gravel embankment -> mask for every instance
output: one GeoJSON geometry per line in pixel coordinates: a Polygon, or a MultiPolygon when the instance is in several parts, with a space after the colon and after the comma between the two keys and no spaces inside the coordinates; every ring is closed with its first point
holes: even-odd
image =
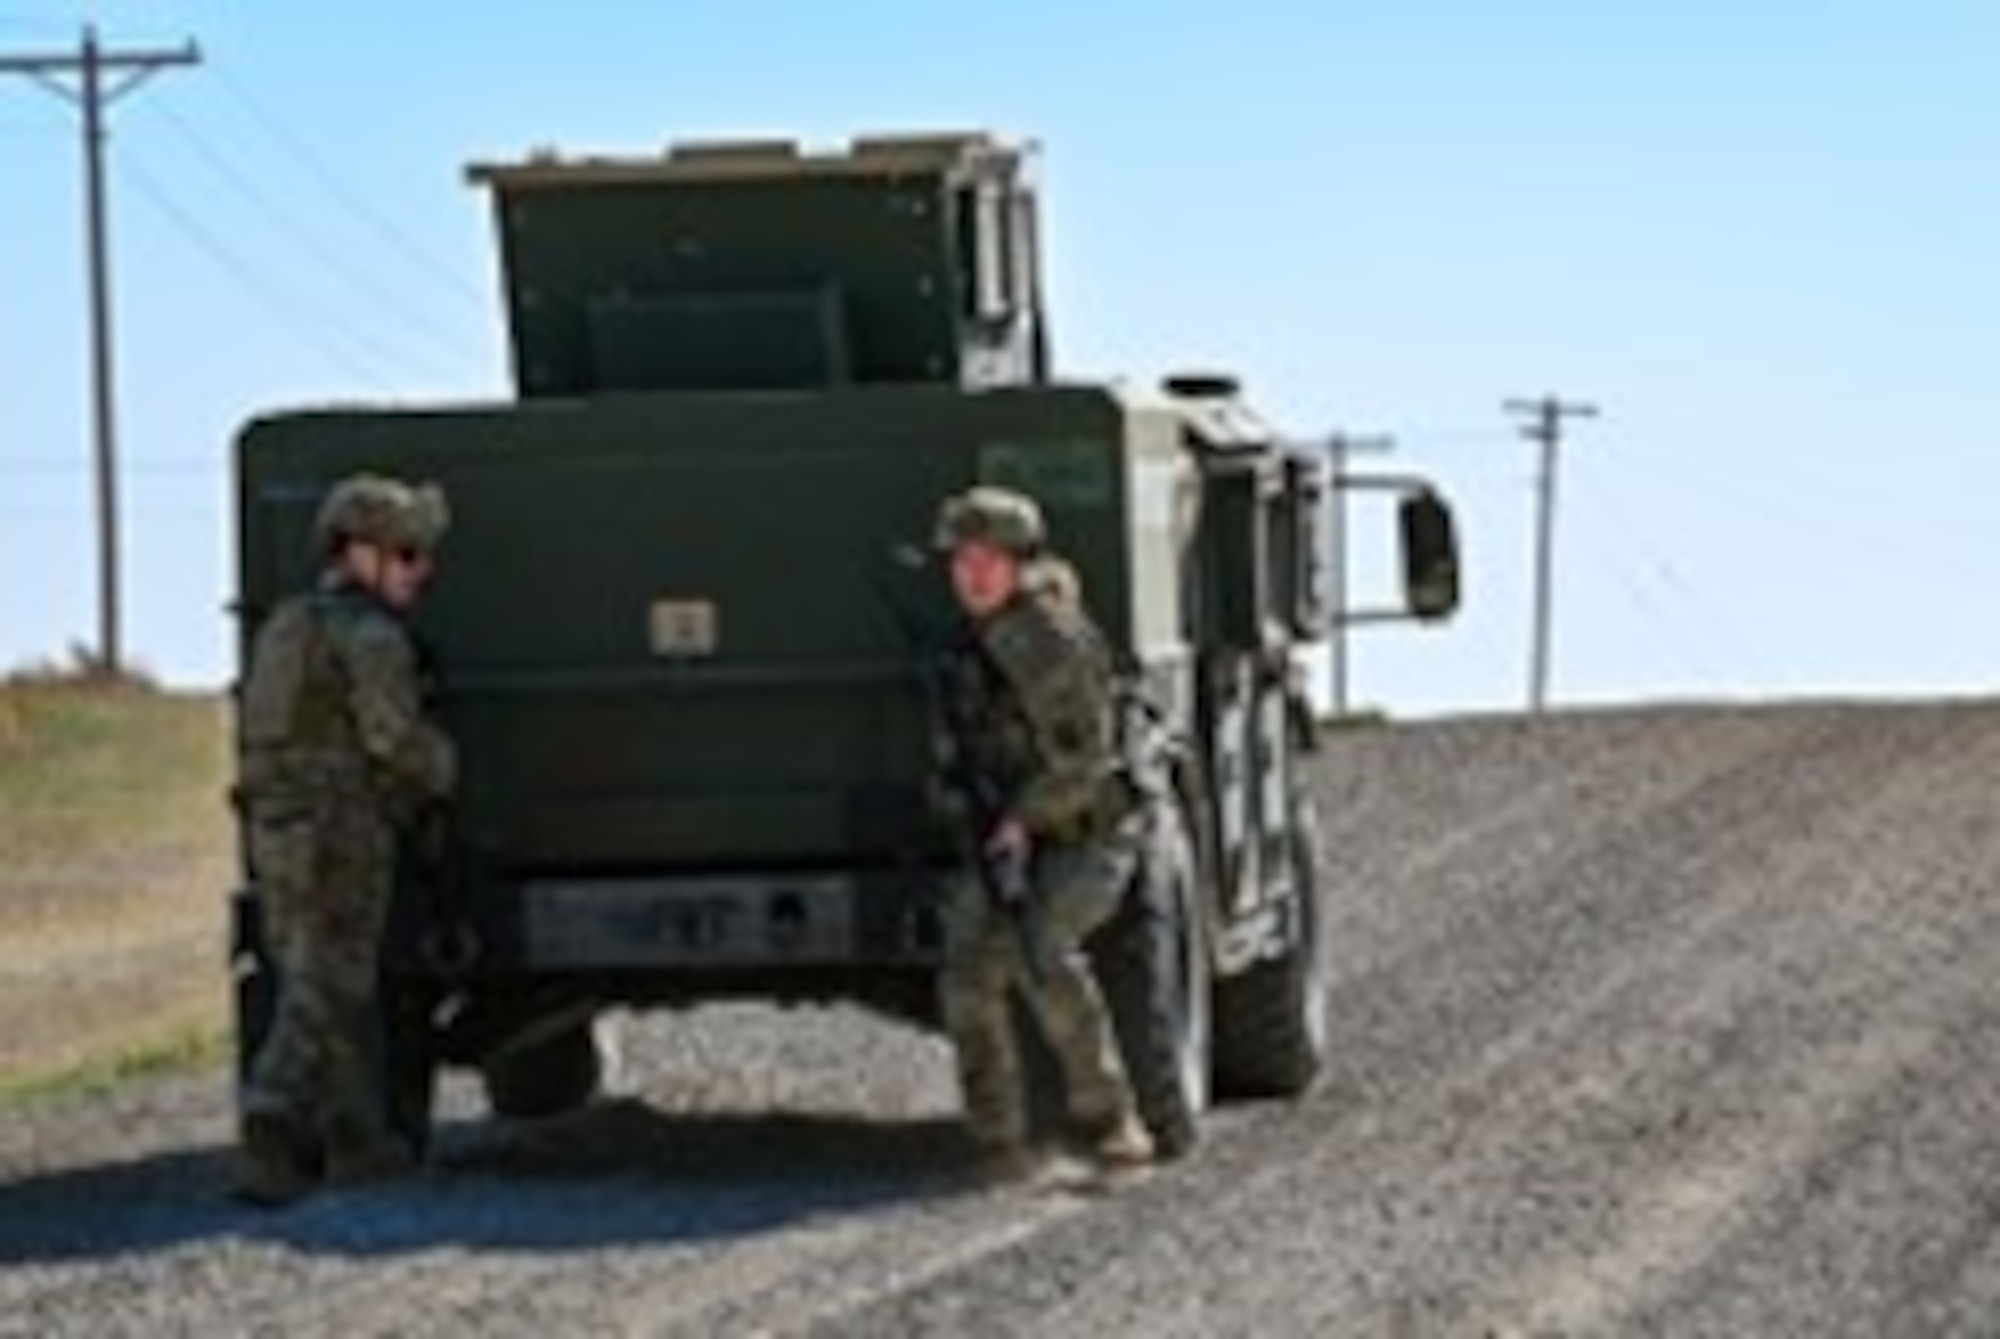
{"type": "Polygon", "coordinates": [[[632,1097],[538,1131],[488,1126],[460,1090],[441,1167],[420,1182],[259,1215],[220,1200],[229,1114],[219,1075],[144,1083],[96,1101],[41,1105],[0,1115],[0,1334],[866,1334],[1991,1336],[2000,1325],[2000,703],[1636,711],[1451,722],[1339,737],[1318,777],[1340,949],[1339,1064],[1308,1101],[1224,1110],[1195,1156],[1111,1197],[972,1192],[962,1183],[945,1054],[937,1041],[852,1014],[736,1008],[648,1020],[633,1035],[632,1097]]]}

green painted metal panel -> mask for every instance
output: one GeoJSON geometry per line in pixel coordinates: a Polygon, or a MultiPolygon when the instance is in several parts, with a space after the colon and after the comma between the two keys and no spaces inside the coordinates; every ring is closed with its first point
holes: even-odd
{"type": "Polygon", "coordinates": [[[808,395],[635,395],[452,410],[300,413],[255,423],[241,440],[242,593],[249,621],[310,574],[309,517],[325,485],[365,467],[443,483],[455,515],[439,575],[418,621],[446,673],[445,713],[465,752],[464,828],[481,865],[495,871],[672,869],[895,862],[938,840],[921,823],[920,789],[928,755],[910,648],[887,604],[889,590],[933,620],[944,612],[941,572],[913,573],[897,550],[927,552],[936,501],[998,468],[1043,493],[1055,541],[1076,559],[1093,603],[1115,638],[1130,627],[1123,480],[1126,410],[1110,395],[1091,389],[1023,389],[971,395],[934,388],[859,388],[808,395]]]}

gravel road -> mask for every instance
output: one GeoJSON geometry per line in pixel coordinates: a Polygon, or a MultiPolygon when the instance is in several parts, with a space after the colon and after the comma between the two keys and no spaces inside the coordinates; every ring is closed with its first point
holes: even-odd
{"type": "Polygon", "coordinates": [[[543,1128],[500,1128],[455,1086],[439,1166],[419,1181],[260,1215],[222,1200],[229,1112],[220,1075],[182,1076],[0,1114],[0,1335],[488,1334],[1992,1336],[2000,1321],[2000,702],[1644,710],[1453,721],[1344,735],[1328,747],[1318,779],[1342,973],[1335,999],[1338,1064],[1308,1101],[1224,1109],[1194,1156],[1107,1196],[967,1187],[943,1048],[933,1039],[850,1012],[717,1009],[635,1025],[627,1095],[543,1128]]]}

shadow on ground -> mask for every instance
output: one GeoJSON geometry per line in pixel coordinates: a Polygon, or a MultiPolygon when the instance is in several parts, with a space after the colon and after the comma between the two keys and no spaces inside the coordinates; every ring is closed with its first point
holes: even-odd
{"type": "Polygon", "coordinates": [[[230,1200],[231,1151],[214,1147],[60,1172],[0,1185],[0,1264],[73,1262],[159,1252],[214,1239],[277,1243],[302,1251],[367,1257],[435,1249],[585,1251],[618,1245],[697,1243],[766,1232],[813,1217],[856,1213],[955,1194],[966,1186],[967,1157],[957,1122],[941,1119],[897,1123],[821,1114],[679,1114],[623,1099],[536,1125],[459,1124],[443,1127],[430,1168],[408,1181],[319,1195],[281,1211],[257,1210],[230,1200]]]}

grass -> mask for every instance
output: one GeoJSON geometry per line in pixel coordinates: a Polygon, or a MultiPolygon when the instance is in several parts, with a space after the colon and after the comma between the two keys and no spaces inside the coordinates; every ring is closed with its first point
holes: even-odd
{"type": "Polygon", "coordinates": [[[0,1041],[0,1098],[98,1083],[210,1050],[227,1023],[226,895],[233,873],[233,834],[224,798],[228,777],[227,717],[217,697],[163,692],[130,678],[38,672],[0,681],[0,1013],[10,1024],[0,1041]]]}
{"type": "Polygon", "coordinates": [[[230,1038],[222,1028],[201,1027],[166,1034],[156,1039],[115,1050],[69,1066],[0,1077],[0,1110],[31,1103],[67,1098],[88,1098],[109,1092],[133,1080],[153,1075],[205,1069],[220,1064],[229,1053],[230,1038]]]}

